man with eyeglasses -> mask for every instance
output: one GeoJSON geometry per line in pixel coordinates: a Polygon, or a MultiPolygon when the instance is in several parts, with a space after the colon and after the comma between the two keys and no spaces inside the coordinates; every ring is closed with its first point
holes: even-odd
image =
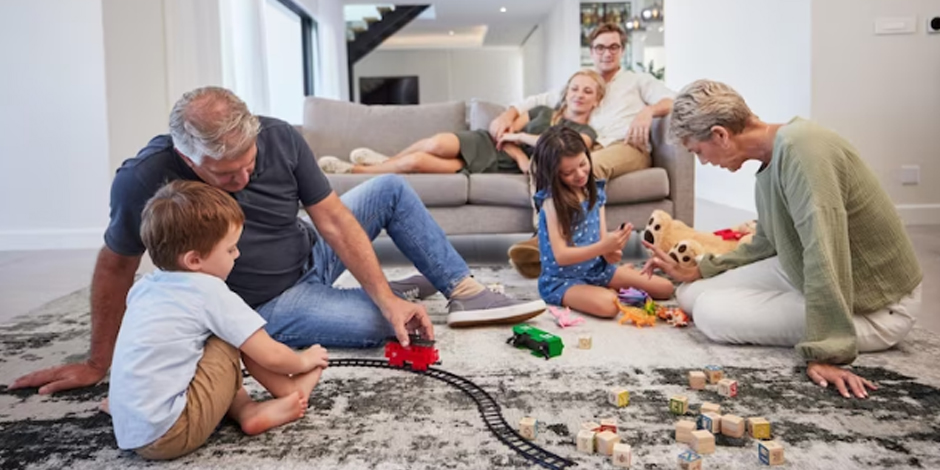
{"type": "MultiPolygon", "coordinates": [[[[622,69],[621,62],[627,38],[626,34],[617,24],[607,23],[597,27],[590,35],[591,55],[595,70],[600,73],[606,83],[606,93],[599,106],[592,112],[589,123],[597,133],[597,142],[602,148],[592,150],[593,170],[596,178],[609,180],[624,174],[651,166],[650,129],[654,118],[670,114],[675,93],[649,74],[622,69]]],[[[508,131],[516,117],[537,106],[555,106],[561,93],[556,91],[530,97],[510,107],[491,123],[489,132],[497,141],[501,135],[508,131]]],[[[539,274],[533,266],[540,262],[537,237],[517,244],[510,248],[509,255],[515,266],[527,277],[539,274]],[[523,264],[533,269],[520,269],[523,264]]]]}

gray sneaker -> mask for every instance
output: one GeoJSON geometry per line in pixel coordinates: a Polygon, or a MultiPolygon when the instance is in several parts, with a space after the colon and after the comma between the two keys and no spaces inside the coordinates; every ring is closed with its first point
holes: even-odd
{"type": "Polygon", "coordinates": [[[449,312],[447,322],[450,327],[466,327],[493,324],[518,323],[534,317],[544,312],[547,307],[542,300],[528,301],[521,301],[512,299],[502,294],[494,292],[485,288],[480,294],[464,299],[451,299],[448,305],[449,312]]]}
{"type": "Polygon", "coordinates": [[[391,289],[395,294],[404,299],[410,301],[423,300],[439,292],[430,281],[424,276],[420,274],[416,274],[407,278],[389,282],[391,289]]]}

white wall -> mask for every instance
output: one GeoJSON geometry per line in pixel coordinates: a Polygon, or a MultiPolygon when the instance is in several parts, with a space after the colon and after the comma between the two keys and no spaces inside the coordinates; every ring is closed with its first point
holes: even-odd
{"type": "Polygon", "coordinates": [[[0,124],[4,138],[0,138],[0,235],[0,249],[43,249],[55,247],[101,246],[104,227],[108,219],[109,159],[108,128],[105,89],[105,62],[101,0],[26,0],[0,2],[0,61],[7,72],[0,74],[0,124]]]}
{"type": "Polygon", "coordinates": [[[520,47],[504,48],[456,49],[444,50],[376,50],[357,63],[354,70],[356,99],[358,103],[358,80],[360,76],[368,77],[417,75],[419,79],[419,102],[423,104],[453,101],[466,101],[473,98],[505,104],[520,100],[523,96],[523,62],[520,47]]]}
{"type": "Polygon", "coordinates": [[[580,4],[578,0],[557,0],[556,5],[540,25],[544,35],[544,91],[553,90],[559,90],[565,85],[572,74],[580,68],[580,4]]]}
{"type": "Polygon", "coordinates": [[[545,65],[544,29],[541,25],[537,25],[526,40],[521,47],[523,67],[523,95],[528,96],[540,93],[545,91],[545,65]]]}
{"type": "Polygon", "coordinates": [[[875,171],[908,223],[940,223],[940,148],[937,144],[937,136],[940,131],[940,34],[925,34],[926,17],[940,16],[940,0],[815,0],[812,7],[812,118],[835,130],[852,142],[866,161],[875,171]],[[874,36],[874,21],[880,17],[916,17],[916,34],[874,36]],[[921,165],[921,185],[901,186],[899,177],[900,167],[907,164],[921,165]]]}
{"type": "Polygon", "coordinates": [[[168,113],[173,103],[167,93],[167,78],[163,7],[163,1],[141,0],[102,0],[108,125],[110,138],[110,175],[126,159],[134,156],[153,136],[167,132],[168,113]]]}
{"type": "MultiPolygon", "coordinates": [[[[741,93],[755,113],[766,122],[784,122],[795,116],[810,117],[811,103],[810,45],[811,41],[811,0],[670,0],[665,5],[666,80],[669,87],[678,90],[695,79],[706,78],[725,82],[741,93]]],[[[696,163],[696,196],[719,203],[750,211],[755,211],[754,186],[757,164],[752,162],[733,174],[716,167],[706,167],[696,163]]]]}

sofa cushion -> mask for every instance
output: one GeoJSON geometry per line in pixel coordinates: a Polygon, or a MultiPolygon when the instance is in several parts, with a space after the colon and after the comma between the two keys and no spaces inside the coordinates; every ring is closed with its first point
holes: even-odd
{"type": "Polygon", "coordinates": [[[305,102],[303,131],[304,137],[316,157],[331,155],[348,161],[350,150],[360,147],[368,147],[385,154],[394,154],[420,139],[428,137],[440,132],[451,132],[468,129],[466,121],[466,105],[462,102],[420,105],[392,106],[369,106],[347,102],[313,97],[308,97],[305,102]]]}
{"type": "MultiPolygon", "coordinates": [[[[436,175],[424,174],[401,175],[417,193],[426,207],[453,207],[467,204],[468,198],[468,178],[463,174],[455,174],[436,175]]],[[[342,195],[356,186],[379,175],[353,174],[328,174],[327,176],[336,194],[342,195]]]]}
{"type": "Polygon", "coordinates": [[[470,130],[488,129],[490,123],[504,111],[506,107],[499,104],[475,99],[471,99],[469,106],[468,120],[470,130]]]}
{"type": "Polygon", "coordinates": [[[659,200],[669,197],[669,181],[666,169],[653,167],[619,176],[610,181],[606,188],[608,199],[607,204],[620,204],[659,200]]]}
{"type": "Polygon", "coordinates": [[[469,174],[469,194],[468,199],[470,204],[517,207],[522,208],[532,207],[529,201],[528,182],[527,176],[516,174],[490,174],[469,174]]]}

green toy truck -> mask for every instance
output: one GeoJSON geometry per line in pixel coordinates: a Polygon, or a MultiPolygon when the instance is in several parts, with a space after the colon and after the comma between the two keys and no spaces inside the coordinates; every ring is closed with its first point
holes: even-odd
{"type": "Polygon", "coordinates": [[[564,347],[561,338],[555,335],[548,333],[525,324],[520,324],[513,327],[513,336],[508,339],[506,343],[518,348],[526,348],[531,350],[533,355],[543,357],[547,360],[552,357],[560,356],[564,347]]]}

